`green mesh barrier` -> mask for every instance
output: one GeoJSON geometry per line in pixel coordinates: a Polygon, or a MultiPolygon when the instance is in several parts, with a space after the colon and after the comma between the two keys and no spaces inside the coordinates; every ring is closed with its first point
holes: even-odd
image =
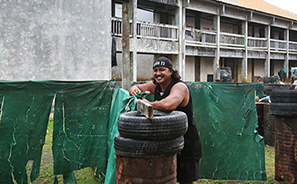
{"type": "MultiPolygon", "coordinates": [[[[123,89],[114,89],[114,91],[111,110],[110,113],[110,121],[109,128],[110,132],[108,141],[109,149],[109,159],[107,168],[106,172],[106,176],[104,182],[106,184],[112,184],[116,183],[116,177],[115,179],[116,173],[115,171],[116,167],[116,154],[114,148],[114,138],[117,133],[118,133],[117,122],[119,115],[122,113],[135,110],[137,101],[136,98],[146,97],[148,93],[146,92],[139,92],[134,96],[130,96],[128,91],[127,91],[123,89]]],[[[96,175],[100,178],[101,175],[105,175],[96,171],[96,175]]]]}
{"type": "Polygon", "coordinates": [[[0,82],[0,100],[1,98],[0,127],[0,183],[13,183],[12,177],[12,173],[17,183],[28,183],[26,168],[27,163],[29,160],[33,160],[32,170],[30,176],[32,182],[39,176],[39,167],[40,165],[42,148],[44,144],[50,110],[54,96],[54,92],[48,90],[47,86],[42,83],[28,82],[0,82]]]}
{"type": "MultiPolygon", "coordinates": [[[[0,183],[13,183],[13,178],[19,183],[27,183],[26,165],[28,160],[33,160],[33,166],[30,178],[32,182],[38,177],[41,157],[41,152],[44,142],[51,105],[53,100],[55,101],[53,142],[54,170],[55,175],[63,174],[64,183],[75,183],[75,177],[72,171],[88,167],[95,167],[97,176],[101,179],[100,183],[110,184],[115,183],[115,152],[113,146],[113,138],[118,133],[117,126],[117,119],[124,106],[127,110],[126,103],[130,97],[127,91],[120,89],[114,89],[114,81],[65,82],[49,81],[41,81],[37,82],[28,81],[24,82],[0,82],[0,97],[1,101],[0,114],[0,183]]],[[[264,149],[264,143],[262,137],[255,132],[257,125],[257,119],[255,105],[255,95],[263,94],[263,85],[254,83],[244,84],[231,83],[227,84],[221,83],[187,83],[190,88],[193,99],[194,114],[202,143],[202,154],[201,177],[211,179],[246,180],[266,180],[264,149]]],[[[153,95],[147,98],[152,99],[153,95]]]]}
{"type": "MultiPolygon", "coordinates": [[[[117,124],[117,120],[122,110],[126,108],[122,108],[125,107],[126,103],[129,103],[129,101],[125,100],[131,96],[129,94],[127,90],[115,88],[113,94],[112,105],[110,113],[110,117],[109,132],[110,132],[108,142],[109,149],[108,150],[108,156],[109,156],[105,179],[104,183],[107,184],[115,184],[116,182],[115,175],[116,177],[116,171],[115,173],[116,165],[116,154],[114,148],[114,138],[115,136],[118,132],[117,124]]],[[[100,175],[101,174],[96,171],[96,175],[100,175]]],[[[134,103],[130,103],[133,106],[134,103]]]]}
{"type": "Polygon", "coordinates": [[[258,126],[255,99],[256,93],[261,96],[264,86],[260,83],[246,83],[242,84],[232,83],[188,83],[193,99],[194,117],[198,128],[202,145],[202,154],[200,174],[201,178],[209,179],[228,180],[246,180],[265,181],[267,180],[265,164],[265,160],[264,139],[255,131],[258,126]]]}
{"type": "MultiPolygon", "coordinates": [[[[78,170],[87,167],[96,167],[98,172],[105,173],[107,167],[108,149],[109,125],[109,119],[113,90],[113,83],[109,82],[91,82],[87,83],[69,83],[63,87],[62,91],[57,91],[55,99],[54,124],[53,137],[54,175],[62,174],[67,175],[74,179],[73,175],[69,174],[74,170],[78,170]]],[[[73,182],[70,178],[69,183],[73,182]]]]}
{"type": "Polygon", "coordinates": [[[1,101],[0,116],[0,183],[13,183],[13,177],[17,183],[28,183],[28,178],[26,168],[28,160],[33,160],[32,170],[30,174],[30,180],[33,181],[39,176],[39,172],[42,150],[44,144],[48,121],[53,99],[55,99],[53,145],[54,167],[54,175],[63,174],[64,183],[75,183],[75,177],[72,171],[87,167],[96,167],[99,172],[106,173],[108,154],[108,138],[110,134],[109,119],[112,98],[114,86],[114,80],[111,81],[64,82],[60,81],[41,81],[35,82],[31,81],[17,82],[8,81],[4,82],[0,82],[0,97],[1,101]]]}

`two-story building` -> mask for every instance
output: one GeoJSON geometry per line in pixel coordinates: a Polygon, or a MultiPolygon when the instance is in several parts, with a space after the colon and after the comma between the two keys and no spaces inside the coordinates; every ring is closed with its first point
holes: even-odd
{"type": "MultiPolygon", "coordinates": [[[[268,3],[262,0],[169,0],[112,0],[112,6],[111,33],[116,37],[118,66],[112,68],[112,77],[121,80],[122,40],[122,28],[126,23],[122,21],[123,13],[130,17],[130,40],[131,70],[133,81],[149,80],[152,75],[151,67],[153,60],[160,56],[166,56],[172,60],[176,69],[178,70],[185,81],[214,81],[220,77],[220,68],[225,67],[230,67],[232,72],[232,77],[235,82],[252,82],[257,76],[266,77],[277,75],[281,69],[287,69],[289,71],[290,67],[297,66],[297,16],[268,3]],[[129,11],[122,11],[123,6],[128,7],[129,11]]],[[[289,77],[290,73],[288,71],[286,76],[289,77]]]]}

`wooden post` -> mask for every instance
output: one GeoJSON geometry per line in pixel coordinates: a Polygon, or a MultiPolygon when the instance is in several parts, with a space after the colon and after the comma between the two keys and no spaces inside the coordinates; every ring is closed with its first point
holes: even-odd
{"type": "Polygon", "coordinates": [[[122,6],[122,88],[126,90],[129,90],[131,86],[131,75],[132,69],[131,71],[130,56],[130,36],[129,38],[130,32],[130,21],[129,23],[130,17],[130,8],[129,3],[123,3],[122,6]]]}

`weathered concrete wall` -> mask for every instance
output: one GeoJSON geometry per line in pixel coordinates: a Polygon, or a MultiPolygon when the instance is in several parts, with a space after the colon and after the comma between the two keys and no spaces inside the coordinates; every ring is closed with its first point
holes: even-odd
{"type": "Polygon", "coordinates": [[[256,60],[255,58],[254,65],[254,76],[260,76],[264,77],[265,75],[265,60],[256,60]]]}
{"type": "MultiPolygon", "coordinates": [[[[153,75],[153,70],[152,68],[154,60],[154,55],[142,54],[138,54],[137,57],[137,62],[138,60],[137,67],[137,81],[149,81],[153,75]]],[[[112,67],[112,78],[114,78],[118,81],[121,81],[122,79],[122,55],[123,54],[119,53],[117,55],[117,62],[118,66],[116,66],[112,67]]]]}
{"type": "Polygon", "coordinates": [[[195,80],[195,57],[189,56],[190,57],[186,57],[185,70],[185,79],[182,80],[187,81],[194,82],[195,80]]]}
{"type": "Polygon", "coordinates": [[[110,25],[111,9],[110,0],[95,0],[91,1],[85,0],[31,0],[27,1],[19,0],[0,0],[0,80],[105,80],[111,78],[111,46],[110,25]]]}
{"type": "Polygon", "coordinates": [[[271,76],[274,75],[278,75],[278,72],[282,69],[283,69],[284,60],[271,60],[271,65],[274,65],[272,66],[273,70],[272,72],[271,70],[271,76]]]}
{"type": "Polygon", "coordinates": [[[207,74],[213,74],[213,58],[207,57],[201,57],[200,62],[201,60],[200,73],[200,81],[203,82],[207,82],[207,74]]]}

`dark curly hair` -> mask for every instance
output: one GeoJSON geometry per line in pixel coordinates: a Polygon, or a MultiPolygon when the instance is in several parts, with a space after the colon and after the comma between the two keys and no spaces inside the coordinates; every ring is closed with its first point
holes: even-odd
{"type": "MultiPolygon", "coordinates": [[[[181,76],[180,76],[178,71],[177,70],[169,69],[172,73],[171,76],[172,80],[175,81],[182,79],[181,78],[181,76]]],[[[151,77],[153,78],[151,78],[154,84],[156,84],[156,82],[154,78],[154,76],[151,77]]]]}

